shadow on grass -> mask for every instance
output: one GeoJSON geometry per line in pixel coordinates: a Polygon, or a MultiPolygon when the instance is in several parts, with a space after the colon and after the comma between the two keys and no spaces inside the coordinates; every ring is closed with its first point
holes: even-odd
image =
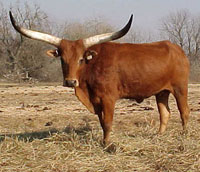
{"type": "Polygon", "coordinates": [[[87,125],[77,128],[70,126],[70,125],[66,127],[62,130],[59,130],[54,128],[49,130],[37,131],[28,133],[28,132],[17,134],[12,134],[0,135],[0,142],[4,141],[6,137],[17,138],[20,140],[26,141],[27,142],[31,142],[36,139],[44,139],[50,137],[54,134],[58,133],[64,133],[68,134],[75,133],[78,135],[84,136],[85,135],[89,132],[93,131],[92,130],[90,126],[86,124],[87,125]]]}

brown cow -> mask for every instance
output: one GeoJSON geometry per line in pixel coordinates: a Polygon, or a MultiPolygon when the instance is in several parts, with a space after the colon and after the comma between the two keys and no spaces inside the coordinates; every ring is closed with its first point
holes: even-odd
{"type": "MultiPolygon", "coordinates": [[[[109,135],[111,130],[115,104],[117,100],[123,98],[134,99],[138,102],[142,102],[146,98],[155,95],[160,116],[160,127],[159,132],[162,133],[166,130],[166,126],[170,115],[170,111],[168,105],[169,94],[172,93],[175,97],[182,121],[183,129],[185,129],[189,116],[189,109],[187,101],[188,86],[189,64],[188,60],[183,51],[180,47],[168,41],[157,42],[153,43],[137,44],[106,42],[113,39],[109,36],[113,34],[98,35],[87,39],[75,41],[62,40],[45,34],[46,35],[37,32],[24,29],[16,26],[14,20],[11,15],[11,20],[17,31],[26,36],[35,39],[44,41],[56,46],[58,50],[49,50],[48,54],[55,57],[61,56],[62,66],[64,81],[64,86],[74,87],[76,95],[81,102],[86,106],[89,111],[98,115],[104,134],[104,142],[106,145],[109,141],[109,135]],[[98,39],[100,37],[105,37],[102,39],[98,39]],[[53,39],[53,42],[48,40],[53,39]],[[110,38],[103,39],[106,37],[110,38]]],[[[124,30],[128,30],[126,25],[124,30]]]]}

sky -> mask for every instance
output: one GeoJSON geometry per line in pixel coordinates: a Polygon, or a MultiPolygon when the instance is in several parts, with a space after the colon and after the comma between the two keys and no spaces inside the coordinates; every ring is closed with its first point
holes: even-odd
{"type": "MultiPolygon", "coordinates": [[[[163,16],[167,16],[170,12],[174,12],[181,9],[188,9],[192,14],[196,15],[200,15],[200,0],[17,0],[22,4],[25,2],[32,4],[36,3],[40,6],[42,10],[46,12],[51,20],[59,23],[67,21],[79,21],[83,22],[85,20],[90,19],[96,17],[103,17],[114,26],[117,28],[123,27],[127,22],[131,14],[134,14],[135,19],[134,24],[146,30],[152,31],[159,28],[159,22],[163,16]]],[[[16,2],[16,0],[0,0],[6,8],[11,4],[16,2]]]]}

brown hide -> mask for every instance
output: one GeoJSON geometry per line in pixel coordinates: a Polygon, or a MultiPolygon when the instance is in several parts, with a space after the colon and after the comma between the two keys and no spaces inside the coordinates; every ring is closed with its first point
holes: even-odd
{"type": "Polygon", "coordinates": [[[134,99],[138,102],[140,102],[145,98],[156,95],[157,104],[160,115],[160,133],[164,132],[170,115],[168,104],[169,93],[171,93],[175,96],[181,116],[183,127],[185,129],[188,120],[189,112],[187,101],[187,91],[189,71],[189,62],[182,49],[178,46],[168,41],[164,41],[160,42],[139,44],[122,44],[109,42],[94,46],[88,49],[87,52],[91,51],[96,52],[91,60],[80,67],[77,72],[77,77],[79,81],[79,87],[75,87],[77,98],[92,112],[98,114],[104,133],[104,140],[106,144],[109,139],[109,134],[111,129],[115,103],[117,99],[126,98],[134,99]]]}
{"type": "Polygon", "coordinates": [[[86,65],[78,71],[80,86],[86,82],[88,86],[92,91],[94,95],[93,96],[101,97],[105,95],[110,95],[116,100],[120,98],[143,99],[149,97],[158,93],[164,90],[168,90],[172,93],[174,93],[174,88],[183,85],[187,85],[188,80],[189,68],[189,63],[187,58],[182,50],[178,46],[171,43],[167,41],[162,41],[164,42],[160,42],[145,44],[130,44],[108,43],[104,43],[100,45],[97,45],[89,49],[96,51],[98,55],[95,57],[86,65]]]}

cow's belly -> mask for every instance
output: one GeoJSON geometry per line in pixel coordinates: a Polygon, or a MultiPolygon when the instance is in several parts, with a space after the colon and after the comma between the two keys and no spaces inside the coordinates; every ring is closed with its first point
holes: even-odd
{"type": "Polygon", "coordinates": [[[154,81],[150,83],[140,82],[131,82],[122,84],[120,94],[121,92],[120,98],[134,99],[139,103],[143,101],[144,99],[152,96],[155,95],[163,90],[170,90],[170,86],[169,86],[168,82],[158,82],[154,81]]]}

